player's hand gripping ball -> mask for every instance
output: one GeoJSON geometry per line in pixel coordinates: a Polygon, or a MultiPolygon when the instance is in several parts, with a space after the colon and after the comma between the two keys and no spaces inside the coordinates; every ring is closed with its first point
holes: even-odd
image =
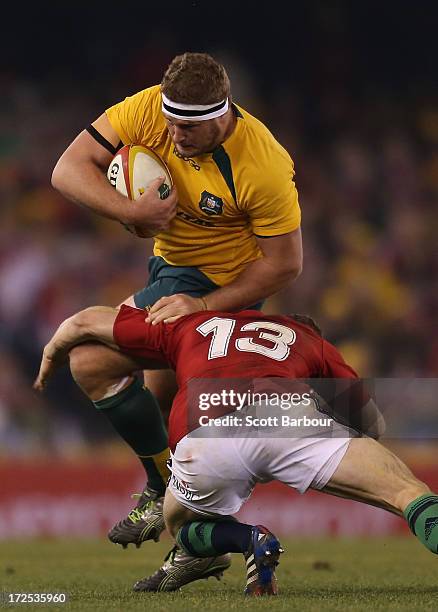
{"type": "MultiPolygon", "coordinates": [[[[165,176],[165,182],[157,189],[161,200],[167,199],[173,184],[171,176],[168,168],[164,161],[150,148],[138,145],[125,145],[115,155],[110,164],[107,172],[107,176],[111,184],[122,194],[132,200],[136,200],[141,197],[150,183],[155,179],[161,176],[165,176]]],[[[129,231],[142,238],[148,237],[152,234],[145,234],[141,228],[134,225],[124,225],[129,231]]]]}

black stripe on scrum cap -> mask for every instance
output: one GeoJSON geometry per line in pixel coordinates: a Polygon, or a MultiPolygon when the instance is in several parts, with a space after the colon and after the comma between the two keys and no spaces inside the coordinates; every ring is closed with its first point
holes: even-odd
{"type": "Polygon", "coordinates": [[[193,117],[204,116],[211,113],[219,110],[223,108],[227,102],[227,98],[222,102],[215,106],[205,110],[190,110],[180,109],[167,105],[162,99],[163,108],[170,113],[186,117],[193,117]]]}

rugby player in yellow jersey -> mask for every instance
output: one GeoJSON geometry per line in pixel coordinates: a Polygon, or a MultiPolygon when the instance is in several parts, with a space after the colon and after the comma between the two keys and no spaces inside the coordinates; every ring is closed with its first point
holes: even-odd
{"type": "MultiPolygon", "coordinates": [[[[300,215],[292,159],[262,123],[232,101],[229,80],[224,67],[207,54],[186,53],[173,59],[160,84],[141,91],[108,109],[73,141],[61,157],[53,171],[52,184],[65,196],[99,214],[126,224],[140,226],[155,239],[154,256],[150,259],[148,285],[126,299],[124,303],[150,309],[148,320],[153,323],[174,321],[179,316],[205,309],[231,311],[256,306],[298,276],[302,266],[300,215]],[[154,181],[138,201],[130,201],[113,189],[106,177],[106,171],[115,152],[125,143],[149,146],[158,153],[169,167],[175,186],[166,200],[160,200],[157,189],[162,181],[154,181]]],[[[163,529],[162,502],[167,474],[167,436],[157,398],[162,407],[168,407],[176,386],[172,373],[159,371],[145,373],[145,386],[131,377],[115,382],[110,374],[115,368],[105,352],[100,360],[85,344],[73,349],[70,358],[71,371],[77,383],[136,453],[147,471],[148,483],[133,511],[110,531],[110,540],[125,545],[158,538],[163,529]],[[100,391],[104,385],[107,390],[103,397],[100,391]]]]}

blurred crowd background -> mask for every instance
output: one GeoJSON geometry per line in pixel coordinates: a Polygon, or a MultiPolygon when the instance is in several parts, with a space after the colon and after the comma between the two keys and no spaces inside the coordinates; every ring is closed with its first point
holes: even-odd
{"type": "Polygon", "coordinates": [[[58,158],[74,137],[106,108],[122,98],[159,81],[173,55],[188,50],[209,52],[224,63],[230,74],[234,100],[263,121],[293,157],[303,216],[304,270],[300,280],[266,303],[268,312],[303,312],[312,315],[363,377],[436,377],[438,373],[438,248],[438,93],[436,77],[436,32],[438,11],[434,3],[314,2],[269,3],[269,8],[243,2],[236,7],[207,7],[205,2],[170,3],[163,12],[130,2],[120,5],[93,3],[42,3],[28,8],[24,21],[16,13],[13,27],[2,35],[6,60],[1,73],[0,132],[0,447],[10,457],[37,453],[70,454],[91,445],[116,440],[108,425],[75,387],[66,367],[53,382],[45,396],[37,396],[31,389],[43,345],[62,319],[91,304],[115,305],[145,283],[152,241],[135,238],[118,224],[102,219],[64,199],[50,185],[50,174],[58,158]]]}

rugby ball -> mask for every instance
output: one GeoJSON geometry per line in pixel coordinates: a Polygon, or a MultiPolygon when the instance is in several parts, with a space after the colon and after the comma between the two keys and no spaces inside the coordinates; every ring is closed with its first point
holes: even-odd
{"type": "MultiPolygon", "coordinates": [[[[152,180],[164,175],[165,180],[158,190],[159,195],[161,199],[167,198],[172,187],[172,179],[169,171],[165,163],[158,154],[151,149],[147,147],[139,145],[124,145],[116,154],[113,158],[110,164],[107,172],[107,176],[110,182],[116,190],[131,200],[136,200],[140,198],[152,180]]],[[[124,225],[127,229],[139,237],[150,237],[154,235],[153,233],[133,225],[124,225]]]]}

